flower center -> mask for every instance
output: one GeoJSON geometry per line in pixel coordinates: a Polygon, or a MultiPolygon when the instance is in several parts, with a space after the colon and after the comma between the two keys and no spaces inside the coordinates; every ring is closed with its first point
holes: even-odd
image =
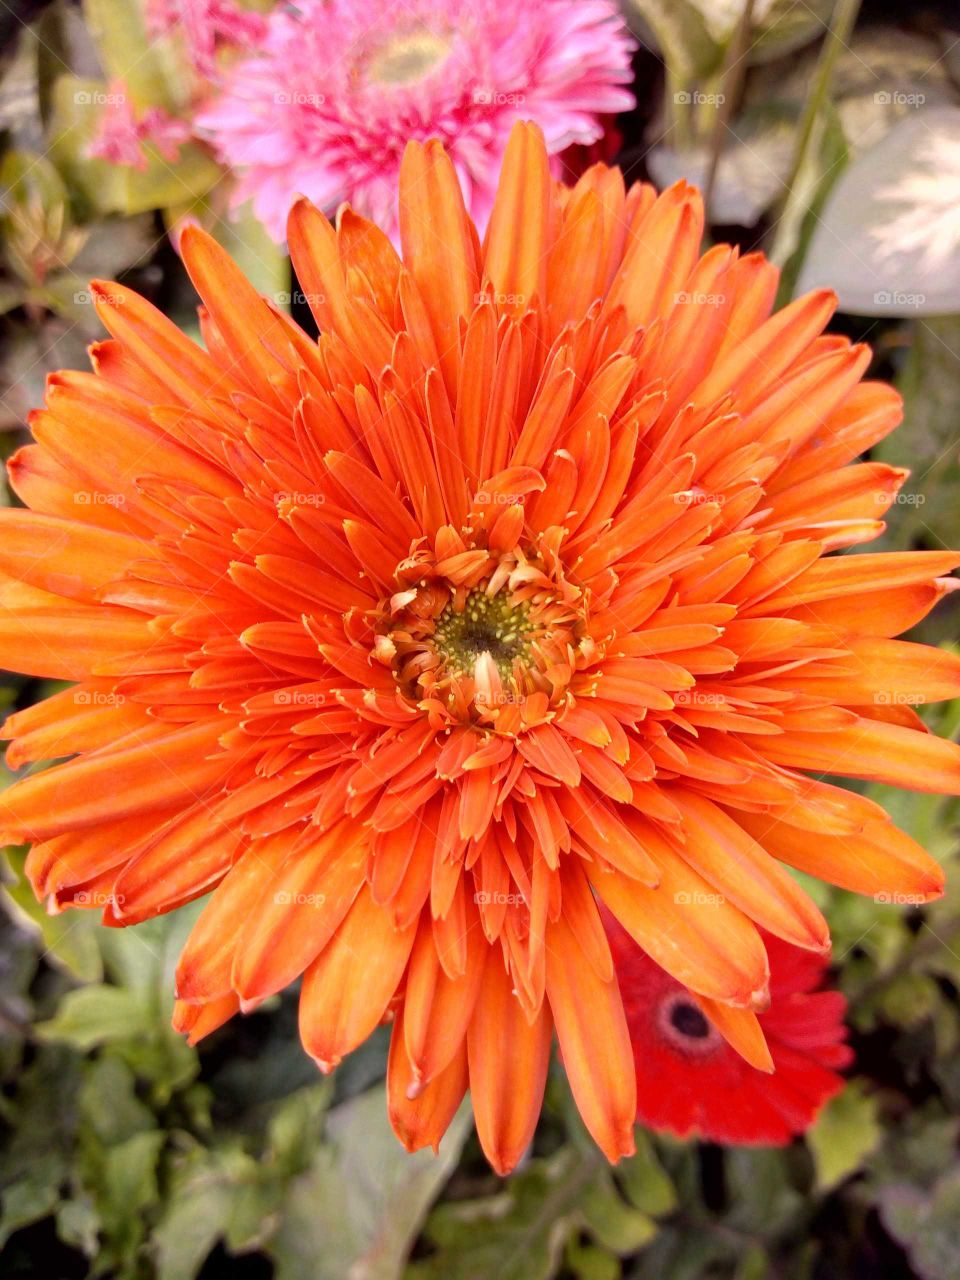
{"type": "Polygon", "coordinates": [[[696,1039],[702,1039],[710,1035],[710,1027],[704,1015],[695,1005],[683,1002],[677,1002],[673,1007],[669,1016],[672,1025],[681,1035],[696,1039]]]}
{"type": "Polygon", "coordinates": [[[719,1034],[696,1004],[685,993],[679,992],[667,997],[660,1006],[657,1019],[660,1030],[666,1040],[675,1048],[686,1055],[699,1057],[711,1054],[724,1043],[719,1034]]]}
{"type": "Polygon", "coordinates": [[[367,65],[368,78],[382,86],[403,86],[415,83],[423,79],[440,65],[450,53],[450,43],[437,34],[425,28],[420,28],[397,35],[385,42],[370,59],[367,65]]]}
{"type": "Polygon", "coordinates": [[[463,601],[451,600],[436,619],[434,638],[435,647],[446,663],[449,670],[462,674],[472,674],[481,655],[488,654],[504,680],[514,674],[515,664],[529,658],[528,639],[535,630],[526,603],[512,603],[504,592],[491,596],[482,590],[471,590],[463,601]]]}
{"type": "Polygon", "coordinates": [[[556,557],[532,547],[516,546],[506,551],[493,551],[469,528],[462,534],[447,527],[437,535],[438,547],[422,541],[397,568],[394,591],[371,612],[372,660],[390,668],[400,697],[426,715],[438,730],[462,723],[510,737],[556,716],[566,707],[598,656],[598,644],[589,631],[589,602],[581,588],[567,581],[556,557]]]}

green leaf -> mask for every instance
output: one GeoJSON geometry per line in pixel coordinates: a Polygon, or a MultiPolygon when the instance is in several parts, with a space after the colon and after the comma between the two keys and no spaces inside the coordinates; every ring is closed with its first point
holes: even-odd
{"type": "Polygon", "coordinates": [[[866,1093],[864,1082],[853,1081],[824,1107],[814,1125],[807,1133],[806,1139],[814,1160],[817,1190],[827,1192],[863,1166],[866,1160],[878,1147],[882,1138],[882,1129],[878,1119],[876,1098],[866,1093]]]}
{"type": "Polygon", "coordinates": [[[284,1099],[273,1110],[267,1130],[267,1147],[270,1161],[289,1175],[296,1174],[308,1167],[321,1138],[322,1127],[333,1092],[333,1081],[328,1077],[315,1084],[298,1090],[284,1099]]]}
{"type": "Polygon", "coordinates": [[[65,1042],[82,1052],[103,1044],[120,1042],[149,1032],[153,1025],[151,1010],[135,992],[103,984],[94,984],[66,993],[53,1018],[36,1026],[37,1035],[48,1040],[65,1042]]]}
{"type": "Polygon", "coordinates": [[[880,1198],[881,1215],[887,1228],[906,1247],[913,1268],[923,1280],[957,1280],[960,1270],[960,1172],[953,1170],[942,1178],[927,1195],[912,1186],[896,1186],[885,1189],[880,1198]]]}
{"type": "Polygon", "coordinates": [[[167,1136],[161,1131],[147,1131],[136,1135],[117,1145],[98,1149],[91,1154],[87,1167],[87,1176],[93,1192],[103,1231],[110,1243],[110,1252],[116,1260],[130,1263],[146,1235],[145,1212],[159,1201],[157,1163],[167,1136]]]}
{"type": "Polygon", "coordinates": [[[553,1157],[532,1159],[501,1185],[501,1191],[486,1198],[442,1204],[430,1216],[425,1235],[437,1250],[434,1255],[409,1267],[409,1280],[473,1280],[480,1276],[494,1276],[501,1280],[547,1280],[556,1275],[567,1245],[583,1227],[601,1232],[614,1247],[639,1248],[657,1231],[651,1220],[620,1203],[612,1212],[613,1176],[596,1149],[585,1152],[571,1145],[561,1148],[553,1157]]]}
{"type": "Polygon", "coordinates": [[[246,1203],[248,1215],[253,1192],[262,1185],[262,1176],[256,1160],[235,1145],[212,1152],[196,1147],[175,1166],[172,1182],[163,1215],[153,1235],[153,1244],[156,1254],[158,1280],[193,1280],[211,1249],[234,1226],[233,1237],[250,1239],[249,1229],[237,1231],[239,1203],[246,1203]]]}
{"type": "Polygon", "coordinates": [[[6,861],[16,878],[15,882],[3,884],[3,894],[11,915],[35,936],[42,939],[44,956],[82,982],[96,982],[103,978],[103,968],[100,952],[96,939],[97,924],[90,913],[78,911],[49,915],[33,893],[24,873],[27,848],[7,848],[5,852],[6,861]]]}
{"type": "Polygon", "coordinates": [[[441,1143],[439,1156],[424,1150],[409,1155],[396,1140],[387,1118],[384,1092],[380,1087],[348,1101],[330,1111],[324,1145],[318,1148],[309,1168],[290,1183],[277,1231],[266,1247],[276,1264],[275,1280],[341,1280],[348,1275],[359,1280],[393,1280],[401,1275],[412,1242],[429,1208],[454,1167],[471,1124],[469,1109],[462,1108],[441,1143]]]}
{"type": "Polygon", "coordinates": [[[655,45],[664,57],[669,77],[677,84],[688,85],[716,69],[722,56],[722,46],[709,31],[703,6],[694,0],[627,0],[626,7],[627,17],[634,32],[641,37],[652,36],[655,45]]]}
{"type": "Polygon", "coordinates": [[[674,1185],[660,1163],[649,1135],[640,1128],[635,1131],[636,1153],[631,1157],[623,1160],[614,1168],[614,1174],[631,1204],[648,1214],[657,1217],[672,1212],[677,1206],[677,1194],[674,1185]]]}
{"type": "Polygon", "coordinates": [[[4,1120],[9,1129],[0,1148],[0,1186],[5,1187],[0,1215],[0,1246],[13,1230],[46,1216],[59,1198],[60,1189],[70,1174],[70,1160],[78,1124],[76,1101],[80,1078],[80,1059],[61,1047],[40,1046],[35,1059],[20,1074],[12,1099],[3,1101],[4,1120]]]}
{"type": "Polygon", "coordinates": [[[90,157],[88,150],[96,132],[101,108],[99,103],[106,91],[102,82],[64,75],[54,85],[51,155],[67,181],[73,196],[78,197],[88,210],[103,214],[117,213],[132,215],[199,200],[221,179],[222,170],[204,149],[194,143],[184,146],[177,161],[172,165],[147,147],[148,168],[144,171],[90,157]]]}
{"type": "Polygon", "coordinates": [[[885,541],[891,549],[907,549],[919,542],[931,547],[953,546],[960,537],[960,464],[955,443],[955,426],[960,416],[960,316],[916,319],[910,328],[911,345],[897,384],[904,398],[904,422],[898,431],[875,447],[871,455],[884,462],[910,465],[911,475],[888,519],[890,528],[885,541]]]}
{"type": "Polygon", "coordinates": [[[111,80],[122,80],[127,84],[138,106],[162,105],[171,108],[184,101],[188,86],[168,40],[148,38],[145,21],[145,7],[141,0],[83,0],[83,11],[87,29],[93,38],[106,76],[111,80]]]}
{"type": "Polygon", "coordinates": [[[646,1214],[626,1204],[617,1191],[612,1177],[598,1176],[594,1182],[586,1188],[580,1202],[580,1210],[590,1232],[602,1246],[620,1255],[632,1254],[647,1245],[657,1233],[657,1223],[646,1214]]]}
{"type": "Polygon", "coordinates": [[[154,1112],[137,1097],[135,1076],[128,1065],[115,1054],[109,1054],[93,1062],[87,1070],[78,1100],[80,1112],[89,1132],[104,1146],[116,1145],[140,1133],[156,1129],[157,1123],[154,1112]]]}
{"type": "Polygon", "coordinates": [[[621,1275],[621,1267],[618,1257],[596,1246],[571,1240],[566,1247],[565,1262],[568,1269],[580,1280],[618,1280],[621,1275]]]}
{"type": "Polygon", "coordinates": [[[0,1249],[15,1231],[42,1219],[54,1211],[60,1198],[60,1189],[68,1168],[63,1160],[53,1154],[33,1163],[29,1170],[16,1181],[4,1189],[2,1205],[0,1209],[0,1249]]]}

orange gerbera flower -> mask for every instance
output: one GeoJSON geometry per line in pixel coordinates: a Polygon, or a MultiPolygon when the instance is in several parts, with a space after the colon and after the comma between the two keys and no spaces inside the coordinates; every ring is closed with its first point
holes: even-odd
{"type": "Polygon", "coordinates": [[[862,378],[870,353],[823,332],[834,296],[815,292],[771,317],[777,272],[761,257],[718,246],[700,258],[701,197],[682,182],[661,195],[597,165],[570,191],[553,185],[540,133],[523,124],[512,135],[486,241],[478,243],[449,160],[437,143],[408,147],[401,179],[403,261],[378,229],[344,209],[335,229],[307,202],[295,207],[288,232],[295,265],[322,332],[317,344],[258,295],[212,238],[188,228],[182,253],[201,298],[205,352],[122,285],[94,286],[110,340],[94,346],[95,374],[54,374],[30,444],[11,460],[12,485],[32,510],[2,512],[0,659],[32,674],[80,682],[7,721],[11,764],[74,755],[6,792],[6,838],[33,841],[28,875],[53,908],[103,903],[108,924],[134,923],[213,890],[179,963],[176,1024],[196,1038],[302,976],[301,1031],[306,1050],[328,1071],[393,1014],[388,1084],[392,1123],[410,1149],[438,1141],[469,1083],[481,1144],[498,1171],[511,1169],[535,1130],[554,1031],[582,1118],[611,1160],[631,1150],[636,1101],[631,1047],[597,896],[653,959],[700,998],[713,1023],[752,1063],[770,1064],[755,1012],[767,1002],[768,964],[757,926],[814,952],[829,948],[826,923],[783,862],[858,892],[938,896],[940,869],[876,804],[807,771],[953,793],[960,781],[960,748],[926,733],[910,703],[960,693],[960,661],[946,653],[889,638],[916,623],[947,589],[955,553],[825,555],[873,538],[906,472],[878,463],[847,465],[899,421],[897,394],[862,378]]]}

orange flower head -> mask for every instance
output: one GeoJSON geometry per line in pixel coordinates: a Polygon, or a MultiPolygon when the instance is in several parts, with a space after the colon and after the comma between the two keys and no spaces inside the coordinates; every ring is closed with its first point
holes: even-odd
{"type": "Polygon", "coordinates": [[[194,1040],[302,976],[300,1020],[304,1048],[326,1071],[392,1018],[387,1097],[394,1128],[410,1149],[438,1142],[469,1084],[482,1147],[498,1172],[509,1171],[529,1143],[538,1117],[554,1032],[584,1122],[611,1160],[630,1151],[637,1105],[631,1046],[598,898],[656,963],[691,992],[719,1032],[756,1067],[772,1066],[756,1015],[768,1001],[768,963],[758,925],[792,945],[825,954],[829,930],[785,863],[854,891],[927,900],[942,892],[940,868],[871,801],[822,779],[836,774],[949,793],[960,783],[960,748],[926,732],[912,704],[960,694],[956,657],[892,638],[920,620],[948,588],[960,556],[950,553],[835,554],[874,538],[906,472],[856,458],[897,425],[901,403],[889,387],[863,380],[868,350],[823,333],[835,298],[816,292],[771,315],[778,276],[764,257],[717,246],[701,257],[702,200],[683,182],[661,194],[596,165],[569,191],[554,185],[538,130],[518,124],[511,138],[488,231],[481,244],[440,144],[410,144],[401,169],[402,259],[379,229],[343,208],[334,227],[305,201],[290,216],[290,252],[321,332],[316,343],[254,290],[214,240],[190,227],[181,250],[200,297],[204,351],[126,287],[94,285],[108,340],[93,346],[94,372],[54,374],[30,444],[11,459],[11,483],[30,510],[2,511],[0,659],[28,673],[77,683],[7,720],[10,764],[71,757],[19,781],[3,797],[6,839],[32,841],[28,876],[52,908],[102,905],[108,925],[131,924],[210,893],[180,960],[175,1023],[194,1040]]]}

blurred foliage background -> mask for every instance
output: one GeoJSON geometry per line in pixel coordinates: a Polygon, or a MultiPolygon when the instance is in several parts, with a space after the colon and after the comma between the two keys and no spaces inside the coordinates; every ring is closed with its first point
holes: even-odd
{"type": "MultiPolygon", "coordinates": [[[[0,1271],[7,1277],[316,1280],[538,1280],[556,1275],[584,1280],[869,1278],[947,1280],[960,1276],[960,891],[931,907],[903,909],[810,885],[832,924],[836,982],[848,997],[856,1062],[848,1085],[803,1140],[784,1150],[725,1149],[638,1133],[638,1155],[611,1171],[583,1133],[558,1070],[530,1158],[505,1182],[488,1172],[465,1114],[454,1124],[439,1154],[407,1155],[389,1132],[382,1095],[387,1040],[379,1033],[329,1080],[321,1080],[298,1044],[294,996],[278,997],[193,1050],[169,1029],[174,961],[196,910],[122,931],[103,930],[87,912],[47,917],[21,878],[24,850],[7,850],[0,920],[0,1271]]],[[[767,251],[783,269],[783,297],[822,283],[840,291],[839,330],[875,348],[874,374],[895,380],[906,398],[906,422],[877,455],[913,469],[884,539],[890,548],[957,546],[960,537],[960,17],[955,4],[837,0],[624,0],[639,46],[635,62],[638,108],[615,124],[625,174],[664,185],[683,175],[707,191],[712,237],[767,251]]],[[[231,248],[260,288],[301,315],[287,258],[250,219],[226,220],[230,180],[199,143],[183,147],[175,164],[153,154],[142,171],[91,159],[86,152],[115,77],[123,73],[138,106],[177,110],[192,89],[175,41],[148,41],[140,0],[0,4],[0,447],[6,457],[19,443],[48,370],[86,365],[85,345],[100,335],[87,287],[89,276],[123,277],[191,331],[194,301],[167,232],[189,213],[231,248]]],[[[949,869],[958,861],[957,801],[867,788],[949,869]]],[[[923,640],[949,645],[957,639],[958,611],[948,603],[923,626],[923,640]]],[[[3,707],[23,706],[52,690],[12,676],[2,688],[3,707]]],[[[960,728],[960,704],[934,711],[940,733],[960,728]]]]}

